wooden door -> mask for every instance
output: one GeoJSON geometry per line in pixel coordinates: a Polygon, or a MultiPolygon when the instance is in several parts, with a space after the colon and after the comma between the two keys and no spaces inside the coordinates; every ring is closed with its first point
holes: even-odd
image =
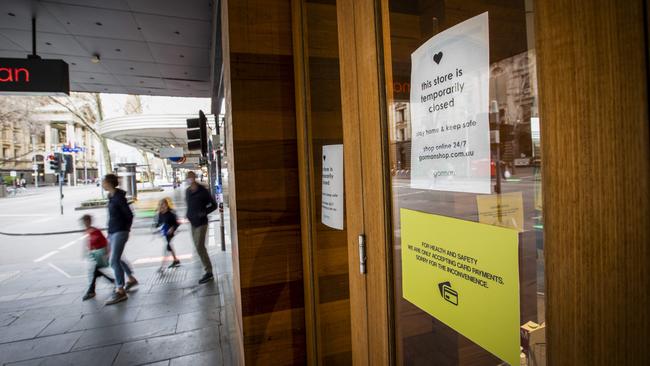
{"type": "Polygon", "coordinates": [[[389,296],[391,292],[388,276],[390,256],[388,250],[388,230],[387,189],[384,177],[386,159],[383,134],[387,131],[383,103],[384,82],[381,77],[380,30],[378,23],[378,0],[338,0],[337,4],[341,83],[344,141],[346,147],[345,160],[346,175],[345,179],[348,239],[348,251],[352,329],[352,356],[355,365],[388,365],[391,356],[389,296]]]}

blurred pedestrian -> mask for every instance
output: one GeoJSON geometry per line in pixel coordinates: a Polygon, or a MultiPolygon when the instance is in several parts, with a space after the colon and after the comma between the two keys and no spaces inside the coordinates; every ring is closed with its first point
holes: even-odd
{"type": "Polygon", "coordinates": [[[169,267],[172,268],[180,266],[180,263],[172,246],[171,247],[171,242],[179,226],[177,216],[171,207],[171,201],[167,198],[163,198],[159,203],[156,220],[156,228],[157,226],[166,242],[166,246],[163,252],[163,260],[161,264],[160,271],[164,270],[165,261],[168,253],[171,253],[173,260],[169,267]]]}
{"type": "Polygon", "coordinates": [[[91,261],[90,282],[90,286],[81,300],[85,301],[95,297],[96,280],[101,277],[103,277],[111,283],[114,283],[114,279],[102,272],[103,269],[109,266],[108,259],[109,255],[107,245],[107,241],[102,232],[92,225],[92,216],[86,214],[81,217],[81,220],[87,236],[86,245],[87,251],[91,261]]]}
{"type": "Polygon", "coordinates": [[[112,298],[107,301],[105,305],[112,305],[124,301],[128,299],[126,292],[138,283],[137,279],[133,276],[133,271],[126,261],[122,259],[122,257],[129,235],[133,220],[133,214],[129,206],[126,196],[126,192],[118,188],[118,177],[113,174],[107,174],[102,181],[102,186],[108,193],[108,213],[109,217],[108,222],[108,237],[110,248],[110,264],[115,274],[116,288],[112,298]],[[129,280],[125,284],[125,273],[129,280]]]}
{"type": "Polygon", "coordinates": [[[217,209],[217,204],[208,190],[196,181],[196,174],[191,171],[186,174],[186,182],[188,186],[186,193],[186,201],[187,209],[186,216],[190,223],[193,242],[197,253],[201,260],[205,272],[198,284],[206,283],[214,279],[212,266],[205,243],[208,226],[208,215],[217,209]]]}

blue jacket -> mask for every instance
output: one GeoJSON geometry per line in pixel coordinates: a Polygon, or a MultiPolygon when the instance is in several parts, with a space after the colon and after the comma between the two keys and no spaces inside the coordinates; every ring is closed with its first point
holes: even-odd
{"type": "Polygon", "coordinates": [[[120,189],[116,189],[115,193],[109,197],[108,206],[109,219],[108,220],[108,234],[124,231],[129,232],[131,228],[133,220],[133,214],[128,204],[126,197],[126,192],[120,189]]]}

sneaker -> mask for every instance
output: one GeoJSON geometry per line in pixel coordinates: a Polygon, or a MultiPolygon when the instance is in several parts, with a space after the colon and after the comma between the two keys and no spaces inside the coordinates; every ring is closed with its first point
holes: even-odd
{"type": "Polygon", "coordinates": [[[96,294],[95,292],[88,292],[82,297],[82,301],[85,301],[93,298],[97,295],[96,294]]]}
{"type": "Polygon", "coordinates": [[[127,300],[128,298],[127,294],[124,292],[125,293],[118,292],[114,292],[113,296],[107,301],[106,301],[105,305],[111,305],[116,304],[123,301],[127,300]]]}
{"type": "Polygon", "coordinates": [[[214,278],[213,274],[211,273],[207,273],[199,280],[199,284],[203,284],[213,280],[214,278]]]}
{"type": "Polygon", "coordinates": [[[180,261],[178,260],[174,261],[168,266],[168,268],[172,268],[179,267],[180,265],[180,261]]]}
{"type": "Polygon", "coordinates": [[[132,281],[127,281],[124,289],[126,290],[124,291],[128,291],[135,286],[136,286],[140,283],[135,279],[132,281]]]}

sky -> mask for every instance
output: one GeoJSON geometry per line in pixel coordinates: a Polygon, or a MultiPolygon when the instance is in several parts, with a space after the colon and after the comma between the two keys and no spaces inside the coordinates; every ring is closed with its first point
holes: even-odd
{"type": "MultiPolygon", "coordinates": [[[[211,98],[205,98],[164,97],[160,96],[141,96],[144,114],[198,114],[199,109],[208,114],[211,110],[211,98]]],[[[124,106],[127,98],[127,94],[108,94],[102,93],[101,96],[103,109],[105,118],[111,118],[124,116],[124,106]]]]}

